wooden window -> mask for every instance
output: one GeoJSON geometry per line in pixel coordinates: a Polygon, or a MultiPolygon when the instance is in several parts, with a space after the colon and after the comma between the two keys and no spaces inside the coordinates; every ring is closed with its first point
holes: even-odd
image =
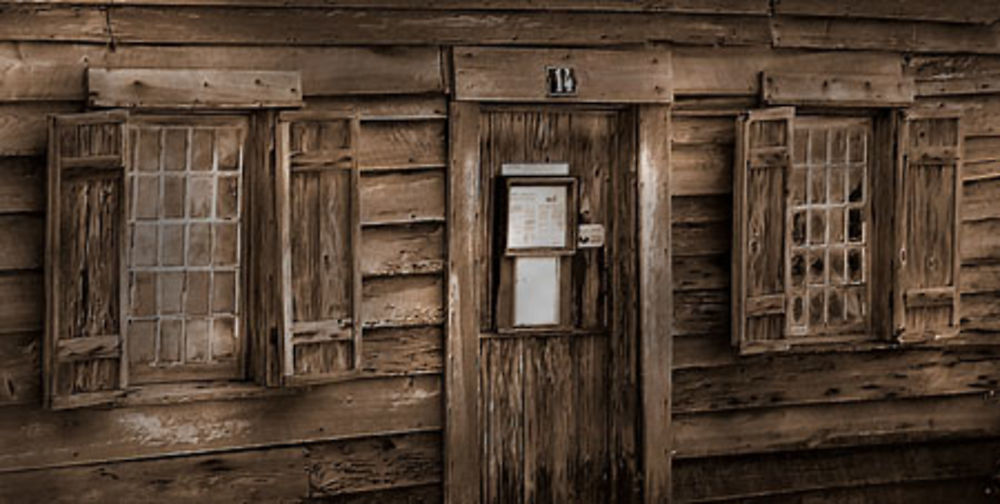
{"type": "Polygon", "coordinates": [[[276,181],[279,213],[282,317],[282,382],[288,385],[330,381],[352,376],[361,370],[361,307],[359,170],[357,156],[360,127],[359,115],[351,112],[289,112],[281,115],[278,125],[278,147],[280,164],[276,181]]]}
{"type": "Polygon", "coordinates": [[[243,160],[247,126],[246,117],[135,117],[129,124],[131,162],[127,171],[126,184],[131,200],[125,212],[128,229],[128,291],[127,332],[132,383],[241,378],[240,362],[243,348],[242,295],[243,160]]]}
{"type": "Polygon", "coordinates": [[[251,380],[270,386],[306,384],[352,377],[361,371],[361,304],[359,170],[357,156],[360,122],[354,112],[233,115],[145,115],[116,111],[55,117],[51,123],[48,231],[48,315],[44,373],[48,404],[56,409],[127,401],[133,391],[152,390],[154,384],[251,380]],[[276,146],[277,170],[271,171],[271,145],[276,146]]]}
{"type": "Polygon", "coordinates": [[[819,117],[800,117],[795,120],[792,167],[787,182],[788,198],[787,219],[786,288],[790,296],[787,334],[792,337],[856,334],[867,332],[871,315],[869,285],[871,249],[870,160],[869,152],[872,135],[871,118],[847,119],[819,117]]]}
{"type": "Polygon", "coordinates": [[[954,115],[930,116],[909,113],[895,136],[895,120],[890,113],[854,117],[797,115],[793,107],[752,111],[737,121],[737,158],[734,181],[733,340],[742,351],[765,351],[803,345],[885,339],[891,329],[899,341],[927,341],[956,335],[958,326],[958,257],[960,177],[958,117],[954,115]],[[880,319],[889,319],[894,312],[892,329],[880,319]]]}

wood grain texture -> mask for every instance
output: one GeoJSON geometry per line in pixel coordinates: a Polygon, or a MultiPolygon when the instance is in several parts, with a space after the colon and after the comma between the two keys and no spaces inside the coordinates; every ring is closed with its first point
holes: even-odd
{"type": "Polygon", "coordinates": [[[363,122],[358,156],[361,168],[366,171],[387,170],[397,170],[444,167],[446,162],[446,123],[442,120],[434,120],[396,121],[381,120],[363,122]]]}
{"type": "Polygon", "coordinates": [[[44,296],[44,284],[41,272],[19,272],[0,275],[0,332],[13,332],[34,331],[42,329],[45,309],[44,296]]]}
{"type": "Polygon", "coordinates": [[[913,104],[916,86],[912,79],[890,76],[859,76],[828,73],[813,74],[771,73],[765,72],[762,78],[762,98],[767,105],[778,105],[852,107],[902,107],[913,104]]]}
{"type": "Polygon", "coordinates": [[[194,46],[188,45],[166,46],[133,45],[110,48],[100,45],[65,43],[0,42],[0,73],[4,78],[4,87],[0,91],[0,101],[35,100],[83,101],[87,99],[86,70],[91,67],[118,69],[153,68],[170,69],[295,71],[301,73],[302,93],[308,96],[359,95],[440,92],[446,88],[437,47],[324,47],[194,46]]]}
{"type": "Polygon", "coordinates": [[[672,245],[671,232],[662,224],[671,222],[670,146],[669,139],[671,135],[668,106],[642,106],[639,111],[638,123],[639,133],[638,141],[639,227],[639,297],[642,308],[639,317],[641,322],[640,335],[642,381],[644,502],[668,502],[672,491],[670,422],[672,409],[672,318],[673,314],[671,256],[672,245]]]}
{"type": "Polygon", "coordinates": [[[44,181],[45,165],[45,159],[41,157],[0,157],[0,214],[13,213],[39,212],[45,210],[45,185],[44,181]]]}
{"type": "Polygon", "coordinates": [[[207,494],[220,501],[288,501],[311,498],[346,497],[440,483],[440,473],[426,468],[438,466],[440,433],[426,432],[304,444],[296,446],[178,457],[163,459],[107,463],[42,471],[31,471],[0,476],[0,500],[27,502],[125,502],[141,494],[143,502],[172,502],[202,498],[207,494]],[[96,478],[101,484],[93,485],[96,478]]]}
{"type": "Polygon", "coordinates": [[[956,52],[982,54],[994,54],[999,53],[998,34],[991,26],[947,23],[830,18],[779,16],[774,18],[772,28],[773,46],[785,48],[872,50],[925,53],[949,53],[956,52]]]}
{"type": "Polygon", "coordinates": [[[69,102],[30,103],[21,103],[0,104],[0,156],[35,156],[45,153],[48,133],[46,118],[48,114],[79,112],[82,108],[81,104],[69,102]]]}
{"type": "Polygon", "coordinates": [[[675,408],[678,413],[690,413],[757,408],[781,408],[806,404],[830,404],[847,402],[945,396],[990,390],[998,379],[1000,353],[991,348],[952,351],[887,349],[879,351],[815,354],[758,356],[739,360],[725,366],[677,371],[675,375],[675,408]]]}
{"type": "MultiPolygon", "coordinates": [[[[1000,448],[995,440],[989,440],[882,447],[878,446],[804,452],[688,460],[678,464],[677,473],[679,484],[675,487],[674,498],[680,502],[699,502],[746,498],[792,499],[796,493],[855,489],[868,491],[860,494],[873,498],[879,494],[876,485],[927,482],[930,488],[941,487],[940,480],[965,479],[982,494],[1000,448]]],[[[933,502],[931,494],[914,495],[914,501],[933,502]]],[[[878,502],[903,502],[892,499],[878,502]]],[[[976,498],[965,502],[981,502],[976,498]]],[[[976,496],[970,490],[969,497],[976,496]]]]}
{"type": "Polygon", "coordinates": [[[443,426],[441,380],[435,376],[383,378],[350,382],[312,389],[309,393],[280,395],[252,400],[193,402],[163,406],[141,406],[111,409],[88,409],[52,414],[31,406],[15,406],[3,408],[0,420],[5,451],[0,457],[0,472],[73,464],[81,464],[247,448],[281,443],[332,440],[348,437],[361,437],[393,432],[439,429],[443,426]]]}
{"type": "Polygon", "coordinates": [[[479,352],[477,287],[474,282],[477,269],[474,263],[476,245],[469,237],[478,234],[476,211],[480,204],[479,173],[479,134],[480,116],[479,105],[472,103],[451,103],[449,117],[449,175],[447,244],[448,256],[447,297],[447,325],[445,355],[445,378],[446,416],[444,468],[444,501],[449,504],[458,504],[480,501],[480,479],[482,464],[479,454],[478,419],[477,406],[480,393],[476,384],[480,375],[477,361],[479,352]]]}
{"type": "Polygon", "coordinates": [[[375,224],[443,221],[445,214],[445,172],[439,169],[385,173],[366,173],[361,178],[361,220],[363,224],[370,225],[375,224]]]}
{"type": "MultiPolygon", "coordinates": [[[[612,45],[643,42],[651,40],[694,43],[714,43],[726,45],[760,44],[769,41],[766,20],[760,17],[695,15],[662,13],[565,12],[537,11],[476,12],[389,10],[240,9],[185,7],[162,9],[151,7],[120,7],[110,14],[110,25],[116,39],[122,43],[164,43],[181,42],[198,43],[283,45],[506,44],[575,45],[579,44],[612,45]]],[[[15,40],[47,40],[53,38],[72,39],[74,30],[69,30],[65,23],[46,23],[34,19],[32,30],[16,29],[7,34],[0,31],[0,38],[15,40]]],[[[91,30],[78,35],[88,40],[95,39],[91,30]]]]}
{"type": "Polygon", "coordinates": [[[365,276],[388,276],[443,272],[445,267],[445,227],[443,223],[418,224],[368,227],[363,229],[362,236],[361,269],[365,276]]]}
{"type": "Polygon", "coordinates": [[[837,404],[822,404],[789,408],[770,408],[706,414],[679,415],[674,418],[674,444],[681,459],[719,455],[729,455],[856,446],[862,444],[909,443],[938,440],[974,439],[997,436],[1000,417],[996,404],[985,400],[982,393],[961,396],[837,404]]]}
{"type": "Polygon", "coordinates": [[[0,270],[20,270],[40,268],[44,262],[45,228],[44,217],[35,214],[0,216],[0,270]]]}
{"type": "Polygon", "coordinates": [[[936,21],[989,24],[998,19],[1000,14],[990,6],[971,0],[962,0],[952,3],[944,4],[930,0],[918,0],[875,2],[867,2],[863,0],[842,0],[835,2],[824,2],[820,0],[781,0],[775,3],[774,13],[781,15],[792,15],[826,17],[865,18],[936,21]]]}
{"type": "Polygon", "coordinates": [[[670,53],[665,51],[626,51],[564,50],[528,50],[493,48],[469,48],[459,47],[454,49],[455,93],[458,100],[480,101],[616,102],[636,103],[651,102],[667,103],[672,101],[672,65],[670,53]],[[568,67],[573,69],[579,90],[575,96],[552,98],[547,95],[547,67],[568,67]]]}
{"type": "Polygon", "coordinates": [[[300,76],[297,72],[232,70],[180,69],[107,69],[91,68],[87,70],[88,103],[91,107],[158,108],[194,109],[201,108],[215,109],[222,108],[266,108],[297,107],[302,105],[302,89],[300,76]]]}

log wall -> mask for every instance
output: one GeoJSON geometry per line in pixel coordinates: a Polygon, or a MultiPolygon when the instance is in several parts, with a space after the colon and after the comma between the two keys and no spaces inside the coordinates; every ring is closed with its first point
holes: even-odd
{"type": "Polygon", "coordinates": [[[442,497],[443,356],[445,168],[450,46],[458,44],[537,46],[636,46],[650,44],[673,48],[676,101],[672,121],[674,308],[674,494],[678,502],[984,502],[987,477],[1000,453],[1000,403],[990,398],[1000,374],[1000,288],[1000,45],[996,8],[977,0],[888,2],[796,0],[512,1],[443,0],[418,9],[405,0],[291,0],[280,9],[263,0],[0,1],[0,502],[126,501],[139,495],[145,500],[320,500],[334,502],[439,502],[442,497]],[[157,404],[51,413],[40,408],[39,366],[43,317],[45,115],[85,109],[84,69],[90,67],[211,68],[300,71],[307,108],[358,106],[362,111],[362,195],[365,350],[363,378],[300,393],[197,398],[196,391],[157,404]],[[962,250],[962,333],[985,344],[954,348],[898,349],[736,357],[729,345],[729,268],[733,126],[737,112],[758,105],[760,71],[782,71],[913,75],[921,102],[962,107],[966,120],[963,234],[980,238],[962,250]]]}

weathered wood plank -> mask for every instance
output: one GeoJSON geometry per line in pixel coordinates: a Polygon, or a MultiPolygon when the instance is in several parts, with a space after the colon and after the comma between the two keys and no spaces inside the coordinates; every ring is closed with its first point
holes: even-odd
{"type": "Polygon", "coordinates": [[[11,212],[34,212],[43,211],[45,207],[44,175],[45,169],[45,160],[41,157],[0,157],[0,214],[11,212]]]}
{"type": "Polygon", "coordinates": [[[979,393],[961,396],[835,404],[823,404],[785,408],[771,408],[726,412],[676,415],[674,419],[674,444],[681,458],[826,448],[885,443],[913,443],[935,440],[953,440],[997,436],[1000,432],[1000,408],[979,393]]]}
{"type": "Polygon", "coordinates": [[[716,334],[702,334],[674,335],[675,352],[674,361],[674,372],[684,369],[702,367],[712,367],[725,365],[735,362],[736,357],[731,345],[730,336],[727,332],[720,332],[716,334]]]}
{"type": "Polygon", "coordinates": [[[1000,291],[1000,264],[974,264],[964,264],[961,269],[961,277],[960,286],[963,294],[1000,291]]]}
{"type": "MultiPolygon", "coordinates": [[[[800,453],[758,455],[687,460],[678,463],[674,496],[677,501],[689,502],[771,496],[808,491],[829,490],[911,482],[924,482],[945,479],[978,478],[983,490],[1000,448],[1000,443],[995,440],[977,440],[964,442],[809,451],[800,453]]],[[[925,496],[915,496],[917,501],[930,502],[925,496]]]]}
{"type": "Polygon", "coordinates": [[[54,413],[40,410],[34,406],[16,406],[0,409],[0,435],[5,448],[0,457],[0,472],[36,467],[103,462],[144,457],[156,457],[262,446],[275,443],[306,442],[375,435],[382,433],[434,429],[442,427],[441,379],[433,376],[363,380],[315,388],[299,394],[274,396],[253,400],[205,402],[109,409],[86,409],[54,413]]]}
{"type": "Polygon", "coordinates": [[[364,333],[363,355],[362,362],[364,376],[436,374],[443,372],[444,365],[443,354],[444,341],[442,328],[438,326],[424,327],[370,329],[364,333]]]}
{"type": "Polygon", "coordinates": [[[730,284],[730,259],[728,254],[716,254],[712,255],[678,256],[673,259],[674,275],[674,289],[679,291],[698,290],[719,290],[728,289],[730,284]]]}
{"type": "Polygon", "coordinates": [[[43,265],[45,241],[45,217],[36,214],[20,215],[0,215],[0,270],[19,270],[39,268],[43,265]]]}
{"type": "Polygon", "coordinates": [[[705,224],[723,222],[729,222],[732,218],[732,199],[728,196],[674,196],[672,200],[672,224],[691,225],[705,224]]]}
{"type": "Polygon", "coordinates": [[[204,499],[208,495],[219,501],[288,502],[309,497],[344,495],[440,482],[439,434],[423,433],[385,436],[310,444],[299,446],[138,461],[123,462],[0,475],[0,502],[128,502],[141,495],[144,502],[172,502],[204,499]],[[332,476],[339,477],[335,485],[325,485],[332,476]],[[95,477],[102,483],[95,486],[95,477]]]}
{"type": "Polygon", "coordinates": [[[963,261],[1000,258],[1000,219],[989,219],[991,220],[971,221],[963,222],[961,232],[961,257],[963,261]]]}
{"type": "Polygon", "coordinates": [[[674,146],[708,144],[733,145],[735,140],[734,118],[728,117],[702,117],[681,116],[672,119],[672,126],[671,137],[674,146]]]}
{"type": "Polygon", "coordinates": [[[0,101],[33,100],[84,101],[87,97],[85,74],[87,67],[117,68],[206,69],[296,71],[301,73],[302,93],[308,96],[328,96],[443,92],[446,86],[441,66],[441,56],[437,47],[339,47],[171,46],[130,45],[111,48],[105,45],[0,42],[0,75],[5,81],[0,93],[0,101]]]}
{"type": "Polygon", "coordinates": [[[21,272],[12,274],[0,274],[0,333],[9,332],[16,332],[41,330],[44,310],[44,286],[41,273],[31,272],[21,272]]]}
{"type": "MultiPolygon", "coordinates": [[[[637,13],[524,11],[483,12],[378,10],[248,9],[182,7],[167,9],[148,7],[121,7],[110,13],[111,30],[120,43],[188,43],[312,45],[338,44],[375,45],[400,44],[585,44],[612,45],[653,40],[728,45],[763,44],[770,40],[766,19],[758,17],[732,16],[707,16],[662,13],[637,13]]],[[[35,21],[32,30],[14,29],[8,34],[0,31],[0,38],[15,40],[46,40],[56,37],[71,38],[77,35],[63,23],[54,25],[35,21]]],[[[78,36],[93,40],[93,34],[85,30],[78,36]]]]}
{"type": "MultiPolygon", "coordinates": [[[[575,0],[551,0],[544,3],[527,3],[520,0],[442,0],[429,4],[415,4],[409,0],[291,0],[281,4],[290,7],[329,7],[415,9],[442,10],[550,10],[573,11],[672,12],[743,14],[768,14],[768,3],[764,0],[655,0],[638,3],[632,0],[605,0],[582,2],[575,0]]],[[[178,6],[190,5],[205,6],[228,6],[237,7],[274,6],[272,0],[52,0],[24,0],[18,3],[42,3],[88,5],[127,5],[178,6]]]]}
{"type": "Polygon", "coordinates": [[[967,160],[971,163],[977,163],[985,161],[996,161],[1000,160],[1000,136],[967,136],[965,140],[964,153],[967,160]]]}
{"type": "Polygon", "coordinates": [[[994,219],[1000,219],[1000,178],[966,182],[963,186],[962,203],[962,220],[967,221],[994,219]]]}
{"type": "Polygon", "coordinates": [[[929,53],[943,53],[954,52],[984,54],[1000,54],[1000,37],[992,27],[984,25],[971,25],[925,22],[899,22],[882,20],[823,18],[780,16],[773,19],[773,43],[775,47],[826,49],[872,50],[929,53]]]}
{"type": "Polygon", "coordinates": [[[363,125],[370,121],[402,121],[413,120],[446,119],[448,106],[446,96],[442,94],[420,94],[414,95],[349,96],[345,97],[308,97],[306,101],[306,109],[329,110],[338,110],[353,109],[360,113],[363,125]]]}
{"type": "Polygon", "coordinates": [[[440,272],[444,270],[444,237],[445,229],[443,223],[430,223],[399,226],[364,227],[361,242],[361,265],[362,273],[367,276],[388,276],[408,274],[440,272]]]}
{"type": "Polygon", "coordinates": [[[480,151],[480,111],[478,103],[452,103],[449,115],[448,224],[447,231],[448,256],[445,388],[447,428],[445,432],[445,480],[444,501],[449,504],[481,501],[480,479],[483,467],[479,450],[480,420],[486,416],[478,413],[480,371],[479,310],[477,295],[478,288],[475,284],[477,247],[472,237],[479,233],[477,211],[481,204],[479,183],[480,151]]]}
{"type": "Polygon", "coordinates": [[[917,95],[922,96],[952,96],[994,94],[1000,93],[1000,76],[996,75],[981,76],[940,80],[917,81],[917,95]]]}
{"type": "Polygon", "coordinates": [[[730,223],[725,221],[700,224],[676,224],[672,226],[673,249],[676,256],[695,256],[719,254],[728,252],[732,246],[731,227],[730,223]]]}
{"type": "Polygon", "coordinates": [[[873,2],[862,0],[839,0],[835,2],[828,2],[821,0],[781,0],[775,3],[775,14],[828,17],[865,18],[877,18],[989,24],[998,19],[1000,15],[992,6],[973,0],[959,0],[955,2],[942,3],[934,0],[914,0],[873,2]]]}
{"type": "Polygon", "coordinates": [[[33,156],[42,154],[46,152],[48,134],[47,115],[51,114],[79,112],[82,108],[82,104],[69,102],[0,104],[0,156],[33,156]]]}
{"type": "Polygon", "coordinates": [[[364,170],[396,170],[414,167],[445,167],[445,131],[446,123],[442,120],[421,120],[423,121],[377,122],[366,122],[362,124],[359,157],[360,166],[364,170]]]}
{"type": "Polygon", "coordinates": [[[419,433],[400,436],[361,439],[349,442],[322,444],[309,446],[307,455],[310,461],[308,472],[309,491],[310,497],[316,497],[390,489],[394,487],[414,486],[437,483],[442,480],[442,466],[441,435],[437,433],[419,433]]]}
{"type": "Polygon", "coordinates": [[[445,173],[440,169],[384,173],[366,173],[361,178],[361,219],[363,224],[405,223],[432,220],[443,221],[445,213],[445,173]]]}
{"type": "Polygon", "coordinates": [[[915,86],[913,79],[896,76],[864,76],[831,74],[827,72],[815,74],[765,72],[762,78],[763,86],[762,95],[765,103],[771,105],[869,107],[900,107],[912,104],[914,100],[915,86]]]}
{"type": "Polygon", "coordinates": [[[364,280],[362,303],[362,319],[366,327],[429,325],[442,324],[444,315],[443,281],[440,275],[407,276],[370,278],[364,280]]]}
{"type": "Polygon", "coordinates": [[[673,196],[692,196],[703,195],[732,194],[732,177],[733,149],[731,145],[700,145],[696,146],[680,145],[673,148],[672,176],[673,196]]]}
{"type": "Polygon", "coordinates": [[[911,350],[888,349],[883,351],[819,354],[773,355],[747,357],[732,365],[718,368],[684,370],[675,373],[675,411],[686,413],[811,404],[823,404],[931,396],[942,396],[991,390],[1000,380],[1000,350],[986,348],[967,351],[911,350]]]}
{"type": "Polygon", "coordinates": [[[0,28],[0,40],[70,41],[89,42],[110,42],[106,13],[96,8],[42,8],[26,6],[8,6],[0,6],[0,14],[5,21],[0,28]]]}
{"type": "MultiPolygon", "coordinates": [[[[752,47],[677,47],[672,48],[673,56],[675,96],[751,96],[755,97],[760,94],[760,72],[787,72],[864,75],[900,75],[903,61],[899,54],[869,51],[862,52],[774,50],[770,48],[752,47]]],[[[881,47],[875,51],[885,51],[881,47]]]]}
{"type": "Polygon", "coordinates": [[[500,48],[455,48],[454,53],[455,89],[456,99],[466,101],[549,101],[546,67],[570,66],[579,85],[577,93],[572,96],[560,97],[559,101],[592,102],[666,103],[672,101],[672,67],[670,53],[665,51],[610,51],[565,49],[527,50],[500,48]]]}
{"type": "Polygon", "coordinates": [[[202,108],[256,108],[297,107],[302,105],[302,88],[299,73],[286,71],[194,69],[109,69],[89,68],[87,72],[88,102],[91,107],[133,107],[193,109],[202,108]]]}
{"type": "Polygon", "coordinates": [[[41,333],[36,332],[0,334],[0,405],[35,402],[41,399],[40,362],[41,333]]]}
{"type": "Polygon", "coordinates": [[[673,335],[707,334],[711,335],[728,332],[730,328],[730,295],[728,290],[700,290],[696,291],[675,291],[674,296],[674,312],[673,335]]]}
{"type": "Polygon", "coordinates": [[[442,484],[432,484],[419,486],[359,493],[346,494],[335,496],[330,496],[314,499],[309,499],[303,502],[329,504],[437,504],[442,502],[444,498],[442,484]]]}
{"type": "Polygon", "coordinates": [[[796,504],[820,502],[828,504],[853,504],[861,502],[894,503],[903,504],[917,502],[940,503],[951,502],[967,504],[990,504],[996,501],[985,490],[987,477],[924,481],[904,483],[892,483],[883,485],[863,486],[852,488],[826,489],[789,494],[771,495],[755,498],[743,498],[713,502],[736,504],[796,504]]]}
{"type": "Polygon", "coordinates": [[[648,105],[640,107],[638,119],[639,134],[638,141],[639,229],[639,249],[640,355],[642,401],[643,449],[643,494],[647,502],[660,502],[669,500],[672,491],[671,454],[672,381],[673,341],[671,334],[673,314],[672,267],[672,231],[662,224],[672,222],[671,173],[671,133],[669,107],[648,105]]]}

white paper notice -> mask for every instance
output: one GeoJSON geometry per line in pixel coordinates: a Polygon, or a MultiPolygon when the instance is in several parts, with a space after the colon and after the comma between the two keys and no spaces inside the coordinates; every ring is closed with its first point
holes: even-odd
{"type": "Polygon", "coordinates": [[[559,324],[559,259],[555,257],[516,257],[515,262],[514,311],[514,325],[520,327],[554,325],[559,324]]]}
{"type": "Polygon", "coordinates": [[[507,240],[509,249],[542,248],[561,248],[566,246],[567,186],[511,186],[509,192],[507,240]]]}

